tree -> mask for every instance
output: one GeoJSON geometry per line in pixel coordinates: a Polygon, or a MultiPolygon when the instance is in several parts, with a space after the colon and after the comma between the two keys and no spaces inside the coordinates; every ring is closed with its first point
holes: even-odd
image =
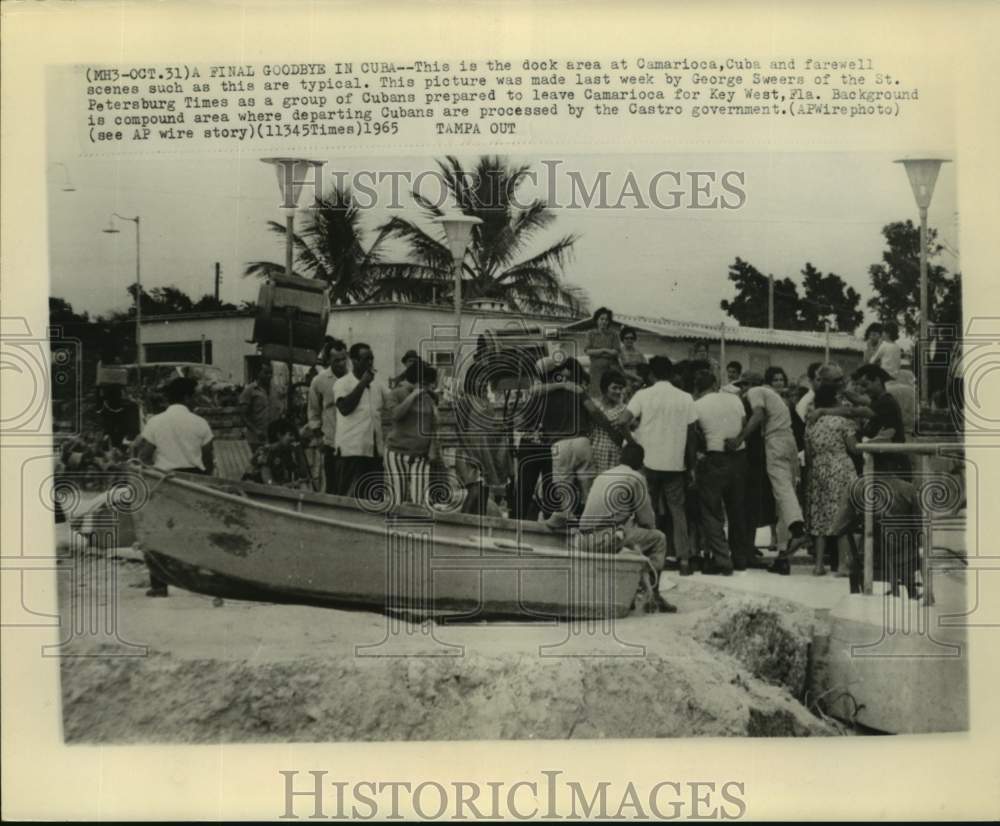
{"type": "MultiPolygon", "coordinates": [[[[534,240],[555,221],[555,215],[540,198],[523,205],[516,195],[531,173],[528,166],[511,167],[503,157],[481,157],[473,171],[467,172],[457,158],[449,156],[438,164],[446,190],[463,214],[480,218],[482,223],[475,227],[462,268],[462,295],[463,299],[489,298],[503,302],[512,310],[578,316],[587,311],[588,299],[584,290],[564,280],[564,268],[577,237],[566,234],[537,252],[530,252],[534,240]]],[[[395,216],[380,227],[379,243],[393,239],[402,241],[407,247],[409,261],[383,265],[378,271],[370,298],[387,301],[452,302],[453,288],[452,259],[439,228],[427,229],[410,220],[395,216]]],[[[427,221],[445,215],[442,207],[415,191],[412,195],[427,221]]]]}
{"type": "Polygon", "coordinates": [[[956,329],[956,334],[961,336],[962,326],[962,282],[960,273],[955,273],[947,283],[936,307],[936,314],[932,317],[934,323],[938,325],[953,325],[956,329]]]}
{"type": "Polygon", "coordinates": [[[112,361],[116,356],[124,357],[133,338],[131,331],[121,331],[116,324],[99,316],[91,317],[88,312],[76,313],[70,302],[60,297],[49,296],[49,322],[51,327],[59,330],[61,335],[53,335],[50,344],[54,359],[64,359],[61,370],[52,370],[52,386],[53,398],[65,400],[71,397],[77,386],[75,380],[59,382],[59,378],[66,378],[66,369],[81,370],[80,378],[82,388],[92,387],[96,380],[96,365],[99,360],[112,361]]]}
{"type": "Polygon", "coordinates": [[[234,311],[238,309],[236,305],[216,298],[213,294],[206,293],[193,304],[192,311],[197,313],[208,312],[219,312],[234,311]]]}
{"type": "Polygon", "coordinates": [[[824,330],[824,319],[831,315],[835,316],[836,329],[841,332],[853,333],[863,320],[863,313],[859,308],[861,297],[857,291],[847,285],[839,275],[831,273],[825,275],[807,262],[802,272],[804,293],[799,310],[799,316],[803,330],[824,330]]]}
{"type": "Polygon", "coordinates": [[[89,313],[85,311],[83,314],[77,314],[73,309],[72,304],[68,301],[59,297],[49,296],[49,320],[51,325],[82,324],[90,323],[89,313]]]}
{"type": "MultiPolygon", "coordinates": [[[[141,306],[143,316],[182,315],[186,314],[225,311],[234,311],[238,309],[236,305],[216,299],[213,294],[205,294],[196,301],[178,287],[171,285],[154,288],[148,291],[144,287],[142,291],[141,306]]],[[[116,320],[134,319],[135,313],[135,297],[138,286],[134,283],[127,288],[130,298],[128,309],[112,312],[112,318],[116,320]]]]}
{"type": "MultiPolygon", "coordinates": [[[[733,300],[721,300],[720,308],[744,326],[768,327],[768,277],[764,275],[751,264],[737,257],[729,269],[728,278],[735,284],[737,292],[733,300]]],[[[774,280],[774,328],[794,330],[803,328],[799,315],[800,303],[797,285],[787,278],[774,280]]]]}
{"type": "MultiPolygon", "coordinates": [[[[329,284],[331,303],[346,304],[364,300],[368,297],[379,261],[380,236],[373,245],[366,248],[360,223],[360,212],[349,190],[335,186],[327,195],[319,199],[304,220],[302,231],[293,234],[293,273],[302,277],[319,279],[329,284]]],[[[285,273],[285,265],[266,261],[255,261],[248,264],[243,274],[262,277],[285,273]]],[[[283,239],[286,235],[286,226],[274,221],[268,221],[269,228],[283,239]]]]}
{"type": "MultiPolygon", "coordinates": [[[[868,307],[875,312],[880,322],[896,322],[908,336],[915,336],[919,330],[919,309],[920,229],[911,221],[889,223],[881,230],[888,246],[882,255],[882,262],[871,266],[869,272],[874,295],[868,302],[868,307]]],[[[935,323],[947,323],[939,310],[949,313],[955,322],[961,323],[961,297],[960,275],[950,275],[945,267],[932,261],[944,249],[937,241],[937,232],[932,228],[928,228],[928,318],[935,323]]]]}

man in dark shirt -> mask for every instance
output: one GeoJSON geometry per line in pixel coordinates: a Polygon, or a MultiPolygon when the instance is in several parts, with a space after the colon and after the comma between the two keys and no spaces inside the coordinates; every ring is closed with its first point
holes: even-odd
{"type": "Polygon", "coordinates": [[[552,498],[555,509],[546,523],[552,530],[563,530],[576,507],[585,502],[592,482],[590,432],[592,421],[601,421],[609,429],[614,429],[586,392],[588,376],[576,360],[570,356],[549,372],[548,381],[535,390],[542,395],[541,427],[543,439],[551,445],[552,457],[552,498]],[[578,492],[578,498],[574,498],[570,493],[570,487],[578,492]]]}
{"type": "Polygon", "coordinates": [[[239,407],[244,430],[244,435],[252,452],[267,444],[267,429],[272,420],[270,396],[270,386],[272,378],[272,369],[270,361],[263,361],[260,365],[254,380],[245,387],[239,398],[239,407]]]}
{"type": "Polygon", "coordinates": [[[108,439],[110,447],[115,450],[122,450],[126,443],[133,443],[141,430],[141,426],[138,407],[134,402],[123,396],[122,386],[114,384],[106,384],[99,387],[102,404],[100,412],[102,428],[108,439]]]}
{"type": "MultiPolygon", "coordinates": [[[[886,389],[885,385],[890,379],[889,374],[878,365],[865,364],[853,373],[852,377],[861,393],[870,399],[870,408],[873,414],[866,422],[863,428],[863,434],[868,442],[882,442],[905,443],[906,439],[902,411],[898,402],[886,389]]],[[[905,454],[874,454],[874,470],[878,473],[907,478],[911,470],[909,459],[905,454]]]]}

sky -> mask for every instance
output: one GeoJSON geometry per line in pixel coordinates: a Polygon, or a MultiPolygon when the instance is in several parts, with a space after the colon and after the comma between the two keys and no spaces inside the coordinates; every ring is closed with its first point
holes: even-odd
{"type": "MultiPolygon", "coordinates": [[[[569,201],[569,172],[574,172],[590,185],[603,170],[615,201],[630,172],[644,193],[658,172],[714,172],[717,180],[729,170],[743,173],[746,202],[739,210],[636,208],[636,199],[625,198],[623,209],[556,208],[557,219],[524,254],[531,255],[569,232],[580,237],[565,272],[568,280],[588,290],[593,306],[606,305],[620,313],[717,323],[726,318],[718,302],[735,294],[726,272],[737,255],[767,273],[800,281],[799,272],[808,261],[823,272],[835,272],[862,294],[862,305],[871,295],[868,267],[881,259],[884,243],[880,228],[893,221],[919,218],[904,169],[888,153],[749,152],[737,154],[506,155],[512,164],[527,164],[538,172],[538,187],[528,183],[522,197],[546,194],[546,164],[559,163],[557,199],[569,201]]],[[[135,277],[134,225],[118,222],[119,235],[102,234],[112,212],[141,217],[141,264],[144,289],[175,285],[195,298],[212,291],[215,261],[222,263],[221,299],[235,303],[255,298],[261,282],[242,276],[248,262],[261,259],[284,262],[283,239],[267,230],[267,220],[282,220],[275,172],[253,155],[236,153],[197,157],[89,158],[73,155],[58,138],[50,140],[48,175],[51,292],[92,313],[124,308],[129,300],[125,288],[135,277]],[[67,180],[76,191],[63,192],[67,180]]],[[[368,159],[319,153],[312,156],[327,161],[328,182],[335,171],[351,177],[362,170],[393,171],[414,178],[421,172],[436,169],[436,156],[368,159]]],[[[930,211],[930,221],[953,251],[959,249],[955,163],[943,166],[930,211]]],[[[392,209],[388,179],[380,189],[380,202],[364,212],[363,225],[372,230],[394,213],[413,219],[420,215],[403,186],[398,209],[392,209]]],[[[660,178],[660,201],[668,204],[672,178],[660,178]]],[[[435,197],[438,190],[433,179],[424,177],[422,191],[435,197]]],[[[954,271],[959,266],[954,255],[946,253],[941,262],[954,271]]],[[[458,156],[469,167],[477,155],[458,156]]]]}

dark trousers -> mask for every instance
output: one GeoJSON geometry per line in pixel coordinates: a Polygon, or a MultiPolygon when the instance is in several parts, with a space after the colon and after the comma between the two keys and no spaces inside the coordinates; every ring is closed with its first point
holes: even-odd
{"type": "Polygon", "coordinates": [[[338,456],[336,463],[336,474],[337,484],[334,493],[338,495],[369,499],[381,499],[381,493],[383,481],[383,464],[381,458],[369,456],[338,456]]]}
{"type": "Polygon", "coordinates": [[[149,576],[150,589],[157,591],[167,591],[168,583],[159,577],[153,564],[151,563],[149,554],[143,554],[149,576]]]}
{"type": "Polygon", "coordinates": [[[752,555],[752,541],[749,536],[744,505],[747,470],[747,459],[744,451],[732,452],[709,452],[699,462],[696,473],[696,483],[699,497],[702,528],[706,549],[716,564],[726,567],[734,564],[744,566],[748,564],[752,555]],[[728,521],[728,542],[724,530],[724,525],[728,521]]]}
{"type": "MultiPolygon", "coordinates": [[[[143,554],[149,575],[150,589],[158,591],[167,591],[168,583],[162,579],[156,574],[155,569],[150,563],[148,555],[143,554]]],[[[196,474],[205,475],[206,472],[196,467],[185,467],[183,468],[175,468],[173,471],[196,474]]]]}
{"type": "MultiPolygon", "coordinates": [[[[540,509],[534,499],[534,494],[540,475],[545,477],[546,484],[552,469],[552,451],[550,445],[522,443],[516,453],[516,488],[512,503],[513,508],[512,517],[516,519],[533,521],[537,518],[540,509]]],[[[547,517],[549,513],[542,513],[547,517]]]]}
{"type": "Polygon", "coordinates": [[[333,494],[337,493],[337,468],[338,458],[334,447],[324,445],[322,449],[323,453],[324,471],[324,491],[328,494],[333,494]]]}
{"type": "Polygon", "coordinates": [[[685,506],[686,500],[686,471],[665,471],[643,468],[653,509],[657,517],[657,528],[672,539],[672,552],[680,562],[688,562],[690,555],[690,544],[685,506]]]}

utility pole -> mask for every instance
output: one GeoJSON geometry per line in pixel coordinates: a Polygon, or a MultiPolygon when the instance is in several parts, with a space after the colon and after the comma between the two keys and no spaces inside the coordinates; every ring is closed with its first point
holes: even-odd
{"type": "Polygon", "coordinates": [[[215,262],[214,291],[214,297],[217,304],[219,303],[220,299],[221,268],[220,262],[215,262]]]}
{"type": "Polygon", "coordinates": [[[768,276],[768,330],[774,330],[774,277],[770,273],[768,276]]]}

